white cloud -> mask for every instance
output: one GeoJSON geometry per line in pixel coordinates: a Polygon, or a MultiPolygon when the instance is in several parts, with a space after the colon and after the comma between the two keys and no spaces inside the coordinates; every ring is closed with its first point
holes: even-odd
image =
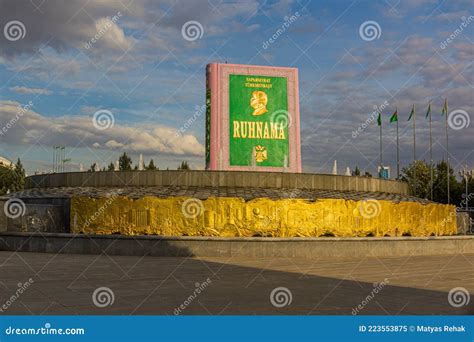
{"type": "MultiPolygon", "coordinates": [[[[204,147],[194,135],[188,134],[181,136],[176,136],[176,129],[166,126],[145,126],[121,125],[116,121],[112,127],[104,130],[99,130],[94,127],[91,116],[79,116],[47,117],[33,111],[27,111],[5,132],[0,135],[0,141],[5,143],[35,145],[48,147],[60,143],[69,147],[89,147],[149,154],[160,154],[179,156],[204,156],[204,147]]],[[[6,126],[17,114],[20,103],[13,101],[0,101],[0,128],[6,126]]]]}
{"type": "Polygon", "coordinates": [[[423,21],[433,19],[431,20],[444,21],[450,22],[453,21],[461,21],[463,16],[468,16],[469,12],[464,10],[460,11],[450,12],[443,12],[439,14],[428,16],[421,16],[417,17],[417,19],[423,21]]]}
{"type": "Polygon", "coordinates": [[[112,139],[112,140],[107,141],[105,144],[106,147],[113,149],[119,148],[123,148],[124,145],[121,143],[117,142],[117,141],[112,139]]]}
{"type": "Polygon", "coordinates": [[[31,88],[20,86],[9,87],[10,90],[20,94],[33,94],[46,95],[50,95],[53,93],[52,92],[46,89],[40,88],[31,88]]]}
{"type": "Polygon", "coordinates": [[[95,21],[95,26],[96,32],[93,33],[89,42],[91,45],[92,50],[94,50],[95,45],[102,46],[109,50],[121,50],[125,51],[131,48],[132,44],[132,39],[125,36],[124,30],[118,26],[116,22],[109,17],[104,17],[95,21]]]}

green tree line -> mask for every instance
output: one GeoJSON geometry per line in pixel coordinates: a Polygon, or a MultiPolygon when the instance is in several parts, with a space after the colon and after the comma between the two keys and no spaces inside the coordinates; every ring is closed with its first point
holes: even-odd
{"type": "MultiPolygon", "coordinates": [[[[125,151],[119,158],[118,162],[119,170],[122,171],[138,170],[138,164],[134,165],[131,158],[125,151]]],[[[153,159],[150,159],[148,165],[145,165],[144,168],[146,170],[160,170],[155,164],[153,159]]],[[[187,161],[183,161],[177,168],[179,170],[189,170],[191,169],[187,161]]],[[[115,164],[111,162],[107,167],[108,168],[102,167],[101,171],[115,171],[115,164]]],[[[96,163],[93,163],[88,170],[90,172],[96,171],[97,167],[96,163]]]]}
{"type": "MultiPolygon", "coordinates": [[[[418,160],[403,168],[402,169],[401,180],[408,182],[411,194],[420,198],[430,199],[431,195],[430,178],[430,168],[429,164],[422,160],[418,160]]],[[[443,160],[433,166],[433,201],[441,203],[447,203],[448,164],[443,160]]],[[[450,200],[451,204],[465,207],[465,197],[466,181],[464,177],[459,181],[450,165],[449,170],[450,200]]],[[[469,194],[474,192],[474,179],[470,178],[467,185],[469,194]]],[[[470,205],[474,207],[474,199],[470,205]]]]}

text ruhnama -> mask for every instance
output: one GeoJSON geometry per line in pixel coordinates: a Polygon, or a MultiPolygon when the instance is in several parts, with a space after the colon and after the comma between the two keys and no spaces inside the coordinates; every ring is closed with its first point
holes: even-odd
{"type": "Polygon", "coordinates": [[[266,122],[244,121],[233,121],[233,138],[254,139],[267,139],[286,140],[285,129],[284,124],[276,122],[266,122]]]}

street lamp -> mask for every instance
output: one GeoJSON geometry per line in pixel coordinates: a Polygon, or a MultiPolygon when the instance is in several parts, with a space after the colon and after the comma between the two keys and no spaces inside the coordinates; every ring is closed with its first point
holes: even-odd
{"type": "Polygon", "coordinates": [[[468,184],[469,180],[473,175],[473,170],[468,170],[466,165],[464,168],[459,171],[459,175],[464,178],[465,182],[465,190],[466,212],[468,209],[468,200],[469,202],[468,193],[468,184]]]}

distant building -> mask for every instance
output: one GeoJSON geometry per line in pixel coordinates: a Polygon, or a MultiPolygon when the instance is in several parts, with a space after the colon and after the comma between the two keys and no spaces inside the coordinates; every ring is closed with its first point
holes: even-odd
{"type": "Polygon", "coordinates": [[[379,177],[379,178],[384,179],[390,179],[390,167],[388,166],[382,166],[382,169],[379,165],[377,169],[377,170],[379,177]]]}
{"type": "Polygon", "coordinates": [[[14,164],[12,162],[5,158],[1,156],[0,157],[0,166],[5,167],[14,168],[14,164]]]}

